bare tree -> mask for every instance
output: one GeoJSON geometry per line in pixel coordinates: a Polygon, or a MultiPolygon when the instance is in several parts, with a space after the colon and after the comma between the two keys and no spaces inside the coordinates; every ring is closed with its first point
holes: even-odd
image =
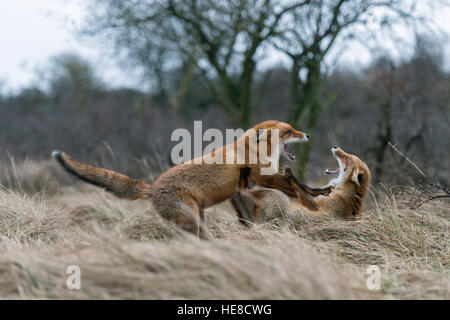
{"type": "Polygon", "coordinates": [[[53,60],[53,65],[50,69],[50,77],[49,81],[51,86],[50,90],[55,94],[59,94],[65,91],[72,91],[75,99],[80,109],[84,109],[87,104],[90,91],[100,87],[100,81],[96,75],[94,69],[88,62],[73,54],[63,54],[55,57],[53,60]]]}
{"type": "MultiPolygon", "coordinates": [[[[414,19],[415,2],[408,3],[402,0],[388,0],[384,1],[372,0],[317,0],[289,12],[285,17],[283,28],[275,39],[274,45],[291,59],[291,106],[289,116],[289,120],[293,125],[297,125],[311,133],[313,140],[318,119],[324,108],[330,105],[333,99],[333,95],[326,97],[322,95],[322,88],[324,76],[325,60],[339,38],[346,39],[361,37],[365,42],[370,38],[370,25],[389,27],[397,23],[399,19],[408,21],[414,19]],[[384,9],[385,14],[374,16],[374,9],[384,9]]],[[[299,175],[304,173],[309,160],[312,142],[301,148],[298,153],[299,175]]]]}
{"type": "MultiPolygon", "coordinates": [[[[380,29],[388,31],[394,37],[393,27],[401,23],[414,27],[417,21],[423,22],[417,13],[415,0],[255,0],[149,0],[142,1],[97,0],[92,15],[87,24],[87,32],[96,35],[102,34],[113,40],[119,51],[147,70],[150,78],[154,79],[159,92],[168,97],[174,109],[179,108],[195,77],[201,78],[215,100],[236,126],[248,128],[251,124],[251,117],[256,107],[253,86],[255,74],[262,59],[264,50],[270,47],[285,53],[291,59],[290,78],[290,106],[288,114],[288,121],[314,136],[318,121],[324,109],[332,104],[335,94],[325,95],[323,88],[328,58],[338,42],[345,43],[351,39],[364,43],[375,42],[380,29]],[[173,79],[173,70],[180,70],[173,79]]],[[[310,157],[313,141],[299,149],[297,156],[300,176],[304,173],[310,157]]]]}
{"type": "MultiPolygon", "coordinates": [[[[441,96],[439,83],[443,82],[442,67],[442,53],[439,48],[434,48],[434,43],[418,35],[415,52],[410,61],[396,65],[391,59],[381,57],[367,72],[367,83],[368,89],[366,105],[374,111],[374,116],[377,120],[376,138],[368,149],[375,161],[374,182],[380,182],[385,174],[393,174],[395,170],[405,167],[407,157],[396,158],[400,161],[395,161],[388,157],[388,151],[395,149],[388,147],[392,143],[400,145],[406,156],[417,157],[420,152],[420,163],[425,169],[430,167],[428,162],[432,157],[432,153],[439,149],[431,136],[435,135],[440,129],[436,124],[445,122],[445,106],[436,97],[441,96]]],[[[438,144],[446,143],[441,140],[438,144]]]]}
{"type": "Polygon", "coordinates": [[[105,33],[114,38],[118,48],[124,49],[148,68],[156,77],[162,89],[166,70],[184,64],[188,66],[179,87],[175,90],[175,106],[178,106],[194,72],[200,72],[218,102],[235,124],[247,128],[251,125],[252,97],[252,85],[259,58],[258,51],[265,43],[279,32],[279,25],[287,13],[309,3],[309,0],[301,1],[262,0],[257,1],[239,0],[210,0],[200,1],[196,0],[186,1],[178,0],[140,1],[98,0],[96,13],[91,17],[88,30],[92,34],[105,33]]]}

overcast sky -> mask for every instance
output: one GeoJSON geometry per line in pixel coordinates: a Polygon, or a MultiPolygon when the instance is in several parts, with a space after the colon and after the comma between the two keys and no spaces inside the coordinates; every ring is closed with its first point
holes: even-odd
{"type": "MultiPolygon", "coordinates": [[[[137,75],[119,69],[110,57],[111,51],[96,45],[94,41],[88,41],[79,39],[74,31],[81,20],[83,15],[83,6],[88,0],[1,0],[0,5],[0,38],[2,42],[2,50],[0,50],[0,83],[2,83],[2,91],[16,90],[37,80],[36,70],[45,67],[50,58],[62,53],[72,52],[88,59],[96,66],[104,81],[113,86],[132,86],[140,84],[137,75]]],[[[343,57],[339,59],[340,63],[350,63],[356,66],[363,66],[370,61],[371,53],[359,46],[342,49],[343,57]]],[[[445,32],[450,31],[450,7],[445,7],[430,13],[433,20],[441,31],[445,32]]],[[[447,40],[444,44],[446,69],[450,69],[450,47],[447,40]]],[[[277,55],[273,55],[269,61],[277,61],[281,57],[277,55]]],[[[436,1],[434,0],[421,0],[425,1],[436,1]]]]}

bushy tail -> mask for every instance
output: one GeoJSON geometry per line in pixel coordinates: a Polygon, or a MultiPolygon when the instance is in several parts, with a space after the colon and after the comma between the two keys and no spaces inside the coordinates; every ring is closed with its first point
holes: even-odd
{"type": "Polygon", "coordinates": [[[65,170],[84,181],[99,187],[103,188],[121,198],[133,200],[141,198],[146,198],[150,197],[151,191],[151,186],[141,181],[134,180],[127,176],[108,169],[98,168],[84,164],[72,158],[69,154],[58,151],[53,151],[52,155],[62,166],[65,170]]]}

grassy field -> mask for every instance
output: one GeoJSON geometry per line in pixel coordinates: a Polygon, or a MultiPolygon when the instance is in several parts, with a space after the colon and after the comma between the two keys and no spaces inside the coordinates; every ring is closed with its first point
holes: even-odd
{"type": "Polygon", "coordinates": [[[207,226],[214,236],[212,241],[202,241],[180,232],[157,215],[148,202],[139,200],[131,202],[114,198],[100,189],[72,181],[50,162],[15,168],[0,190],[0,298],[13,299],[241,299],[450,299],[449,203],[439,199],[427,202],[415,209],[410,208],[421,195],[411,194],[405,187],[403,192],[391,192],[389,188],[374,187],[361,217],[353,221],[306,217],[300,214],[286,216],[281,219],[247,228],[241,226],[228,202],[207,210],[207,226]],[[66,285],[68,265],[78,265],[81,270],[81,290],[69,290],[66,285]],[[381,270],[381,290],[369,290],[366,285],[368,265],[378,265],[381,270]]]}

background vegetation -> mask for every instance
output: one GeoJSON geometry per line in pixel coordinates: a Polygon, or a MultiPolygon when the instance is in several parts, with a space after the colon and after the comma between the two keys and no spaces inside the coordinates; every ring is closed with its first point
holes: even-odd
{"type": "Polygon", "coordinates": [[[371,65],[363,69],[347,67],[331,68],[327,58],[338,43],[341,48],[356,41],[377,48],[377,37],[384,32],[387,37],[396,40],[395,28],[400,24],[407,28],[421,30],[431,23],[419,15],[413,5],[406,1],[262,1],[129,1],[97,0],[88,12],[82,34],[113,45],[119,61],[129,68],[139,68],[150,90],[145,92],[137,89],[111,89],[89,62],[72,54],[65,54],[54,58],[40,74],[35,84],[15,94],[0,96],[0,149],[8,151],[1,154],[1,163],[10,163],[10,156],[20,162],[27,157],[34,159],[47,159],[51,149],[62,149],[88,161],[96,161],[134,175],[147,175],[135,170],[139,161],[145,160],[152,170],[159,172],[167,167],[170,153],[170,134],[177,127],[192,127],[192,120],[202,120],[204,128],[246,127],[269,118],[285,121],[312,135],[313,140],[296,151],[299,178],[315,178],[329,160],[329,147],[335,143],[367,160],[377,182],[405,183],[405,171],[412,167],[389,146],[389,141],[417,164],[427,175],[449,185],[449,157],[450,112],[449,97],[450,77],[443,67],[443,47],[437,35],[416,33],[416,43],[413,56],[397,60],[380,52],[371,65]],[[265,63],[265,54],[283,54],[291,63],[258,68],[259,64],[265,63]]]}
{"type": "Polygon", "coordinates": [[[141,70],[142,88],[111,88],[89,61],[70,53],[55,56],[36,77],[36,83],[15,93],[0,94],[0,242],[0,298],[294,298],[450,298],[449,260],[450,254],[449,238],[450,128],[450,72],[444,68],[444,42],[432,29],[433,22],[421,16],[415,1],[391,0],[382,1],[330,0],[288,1],[265,0],[189,1],[167,0],[138,1],[96,0],[88,12],[80,34],[114,49],[114,54],[127,70],[141,70]],[[145,201],[130,202],[114,199],[98,189],[78,183],[49,160],[52,149],[65,150],[83,161],[110,168],[150,182],[171,165],[171,132],[178,127],[192,128],[193,120],[203,120],[203,129],[245,127],[269,119],[283,120],[312,135],[313,140],[297,149],[297,175],[315,187],[325,182],[322,170],[336,166],[328,150],[335,144],[367,161],[373,175],[373,184],[363,216],[353,221],[307,218],[300,213],[246,229],[239,224],[228,202],[207,210],[207,225],[214,235],[214,241],[200,241],[182,233],[162,220],[145,201]],[[342,50],[357,42],[367,46],[374,52],[371,64],[364,68],[334,63],[342,50]],[[387,39],[399,47],[403,46],[396,32],[400,26],[416,35],[412,54],[394,58],[379,45],[387,39]],[[365,269],[372,263],[382,268],[382,290],[370,292],[365,285],[365,269]],[[81,292],[65,289],[66,267],[78,263],[83,273],[81,292]],[[267,55],[281,55],[287,63],[268,63],[267,55]]]}

